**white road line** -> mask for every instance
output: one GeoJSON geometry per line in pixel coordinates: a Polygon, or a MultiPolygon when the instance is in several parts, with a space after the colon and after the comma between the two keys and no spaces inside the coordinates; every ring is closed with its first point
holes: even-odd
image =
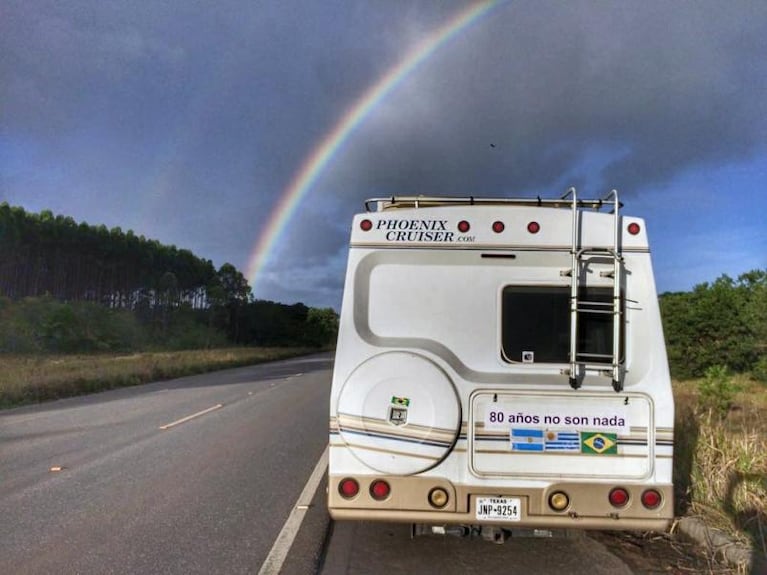
{"type": "Polygon", "coordinates": [[[194,418],[201,416],[218,409],[224,406],[222,404],[218,404],[216,405],[201,411],[167,424],[159,427],[160,430],[165,430],[186,422],[194,418]]]}
{"type": "Polygon", "coordinates": [[[326,446],[305,486],[264,562],[259,571],[259,575],[277,575],[280,571],[299,529],[327,467],[328,461],[328,446],[326,446]]]}

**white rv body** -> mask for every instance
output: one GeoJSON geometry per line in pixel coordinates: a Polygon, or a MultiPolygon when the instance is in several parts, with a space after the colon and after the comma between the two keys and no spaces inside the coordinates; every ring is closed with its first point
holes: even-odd
{"type": "Polygon", "coordinates": [[[616,193],[604,200],[577,201],[573,189],[571,198],[558,200],[451,198],[394,198],[367,202],[371,211],[354,216],[330,403],[329,510],[334,519],[373,520],[434,524],[471,524],[532,528],[665,529],[673,517],[672,461],[674,408],[662,328],[644,220],[620,215],[616,193]]]}

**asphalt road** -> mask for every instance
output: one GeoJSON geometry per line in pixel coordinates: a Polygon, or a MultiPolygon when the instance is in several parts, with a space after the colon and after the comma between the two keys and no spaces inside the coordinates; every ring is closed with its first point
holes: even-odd
{"type": "Polygon", "coordinates": [[[511,539],[503,546],[476,539],[430,536],[411,539],[409,525],[329,522],[325,506],[326,480],[302,506],[295,505],[326,448],[331,356],[321,355],[195,376],[0,412],[0,574],[55,573],[134,574],[259,573],[290,514],[300,508],[303,522],[281,568],[282,574],[409,574],[521,573],[614,574],[680,572],[669,568],[673,557],[662,558],[669,545],[637,550],[637,542],[608,541],[584,535],[568,539],[511,539]]]}
{"type": "Polygon", "coordinates": [[[332,542],[328,549],[322,573],[332,575],[344,573],[364,575],[402,573],[469,574],[500,574],[632,575],[633,571],[618,557],[610,552],[600,543],[581,532],[570,538],[542,538],[532,537],[512,538],[501,545],[485,541],[481,537],[461,538],[450,536],[422,536],[411,539],[409,525],[343,522],[334,525],[332,542]]]}
{"type": "MultiPolygon", "coordinates": [[[[236,369],[119,390],[32,407],[0,412],[0,574],[44,573],[257,573],[326,445],[330,356],[320,356],[236,369]],[[159,428],[217,405],[221,407],[167,429],[159,428]]],[[[294,550],[316,563],[324,531],[294,550]]]]}

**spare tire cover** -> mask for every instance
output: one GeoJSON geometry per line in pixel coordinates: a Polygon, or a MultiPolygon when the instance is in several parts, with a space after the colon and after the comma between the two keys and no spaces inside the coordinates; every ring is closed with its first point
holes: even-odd
{"type": "Polygon", "coordinates": [[[338,421],[340,436],[357,458],[369,467],[381,473],[403,475],[419,473],[436,465],[450,452],[460,431],[461,419],[461,406],[454,386],[447,374],[433,362],[417,354],[405,352],[388,352],[369,359],[352,372],[340,391],[338,406],[338,421]]]}

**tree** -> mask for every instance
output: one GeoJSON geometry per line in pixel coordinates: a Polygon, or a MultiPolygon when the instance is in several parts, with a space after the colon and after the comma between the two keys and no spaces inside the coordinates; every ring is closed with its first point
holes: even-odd
{"type": "Polygon", "coordinates": [[[767,325],[767,273],[756,270],[742,275],[736,281],[725,274],[710,284],[706,283],[695,286],[691,292],[667,294],[661,296],[660,301],[670,365],[674,375],[678,377],[701,377],[708,368],[718,365],[725,365],[736,373],[752,370],[765,352],[765,341],[767,325]]]}
{"type": "Polygon", "coordinates": [[[339,324],[339,318],[335,311],[331,308],[317,309],[319,308],[309,308],[307,316],[305,338],[306,344],[312,346],[321,347],[335,342],[337,336],[339,324]]]}
{"type": "Polygon", "coordinates": [[[161,277],[158,283],[158,290],[160,303],[162,322],[162,326],[163,334],[167,334],[170,315],[172,308],[176,307],[178,300],[178,281],[176,276],[173,272],[167,271],[161,277]]]}
{"type": "Polygon", "coordinates": [[[38,214],[26,212],[23,208],[0,202],[0,302],[5,302],[0,310],[0,348],[7,350],[54,349],[60,351],[129,348],[137,341],[148,341],[147,325],[162,337],[161,345],[202,345],[220,342],[224,331],[231,342],[267,345],[325,345],[334,341],[338,319],[332,309],[314,310],[301,303],[290,305],[273,302],[254,302],[246,277],[229,262],[216,269],[210,261],[195,256],[192,252],[137,235],[131,230],[125,232],[119,227],[95,226],[44,210],[38,214]]]}
{"type": "Polygon", "coordinates": [[[229,263],[224,263],[218,271],[216,284],[221,287],[219,293],[222,297],[223,306],[227,309],[227,330],[232,341],[239,342],[240,327],[239,320],[242,308],[246,305],[250,298],[252,293],[251,289],[242,273],[229,263]]]}

